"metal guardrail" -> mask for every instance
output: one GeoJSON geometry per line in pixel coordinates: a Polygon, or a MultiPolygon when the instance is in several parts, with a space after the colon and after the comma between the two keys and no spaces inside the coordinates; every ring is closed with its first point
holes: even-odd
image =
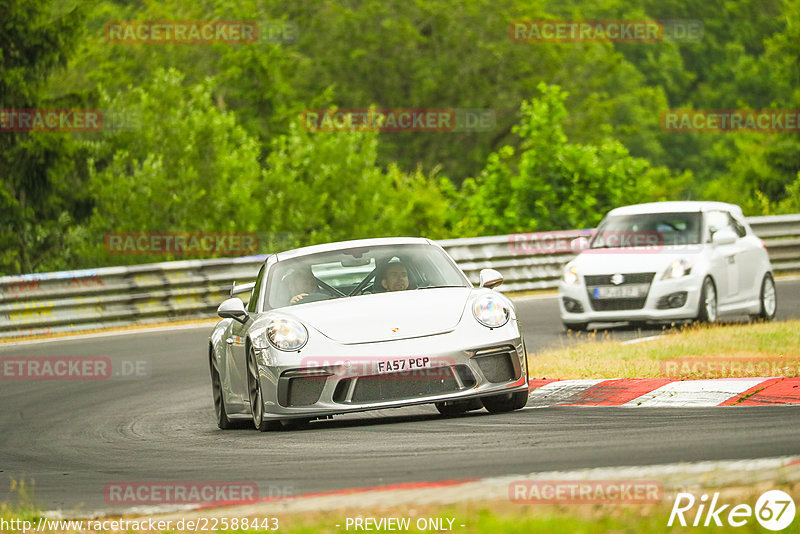
{"type": "MultiPolygon", "coordinates": [[[[192,260],[117,267],[0,277],[0,338],[102,328],[178,320],[214,317],[218,304],[228,296],[233,281],[250,281],[254,279],[265,255],[228,259],[192,260]]],[[[568,230],[568,231],[444,240],[440,242],[473,282],[477,284],[479,270],[493,267],[504,275],[503,292],[555,288],[563,265],[575,256],[569,247],[569,240],[589,234],[592,230],[568,230]],[[524,247],[525,240],[532,236],[540,236],[539,247],[533,251],[524,247]]],[[[774,269],[777,273],[800,270],[800,214],[747,218],[755,233],[765,241],[774,269]]]]}

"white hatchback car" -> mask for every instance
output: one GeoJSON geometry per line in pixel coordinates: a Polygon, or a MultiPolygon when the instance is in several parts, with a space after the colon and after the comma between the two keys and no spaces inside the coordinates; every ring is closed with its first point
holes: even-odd
{"type": "Polygon", "coordinates": [[[768,320],[775,316],[777,301],[772,269],[764,242],[754,235],[738,206],[716,202],[681,201],[652,203],[621,207],[610,211],[590,237],[577,240],[572,244],[582,250],[577,257],[565,265],[559,286],[559,305],[562,322],[570,330],[584,330],[592,322],[697,320],[712,323],[721,316],[746,314],[768,320]]]}

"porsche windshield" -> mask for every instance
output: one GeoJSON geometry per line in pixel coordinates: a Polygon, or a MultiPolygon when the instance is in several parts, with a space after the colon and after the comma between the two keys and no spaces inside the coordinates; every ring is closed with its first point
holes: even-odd
{"type": "Polygon", "coordinates": [[[684,212],[680,213],[653,213],[611,216],[605,219],[596,230],[590,249],[607,248],[661,246],[697,244],[701,242],[701,214],[697,212],[684,212]]]}
{"type": "Polygon", "coordinates": [[[440,248],[429,245],[389,245],[343,249],[279,261],[272,270],[269,277],[265,310],[323,300],[359,295],[441,287],[470,287],[469,283],[460,271],[440,248]]]}

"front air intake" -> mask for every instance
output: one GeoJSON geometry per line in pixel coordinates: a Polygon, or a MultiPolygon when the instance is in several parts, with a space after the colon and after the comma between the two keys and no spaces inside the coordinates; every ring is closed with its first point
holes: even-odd
{"type": "Polygon", "coordinates": [[[332,373],[322,372],[287,371],[280,378],[278,382],[278,402],[281,406],[290,407],[309,406],[318,402],[328,377],[332,373]]]}
{"type": "Polygon", "coordinates": [[[489,382],[496,383],[505,382],[516,379],[517,375],[512,357],[512,353],[508,352],[499,352],[481,356],[476,356],[475,358],[482,373],[489,382]]]}

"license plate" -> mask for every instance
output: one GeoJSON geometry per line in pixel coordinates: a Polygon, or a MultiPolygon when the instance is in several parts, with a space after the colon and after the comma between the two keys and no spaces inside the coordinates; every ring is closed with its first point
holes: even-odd
{"type": "Polygon", "coordinates": [[[607,286],[595,287],[593,290],[594,299],[630,298],[637,298],[646,296],[649,286],[647,285],[640,284],[638,285],[612,286],[607,286]]]}
{"type": "Polygon", "coordinates": [[[429,357],[420,357],[416,358],[410,358],[382,361],[376,363],[378,373],[385,373],[418,369],[428,368],[431,362],[429,357]]]}

